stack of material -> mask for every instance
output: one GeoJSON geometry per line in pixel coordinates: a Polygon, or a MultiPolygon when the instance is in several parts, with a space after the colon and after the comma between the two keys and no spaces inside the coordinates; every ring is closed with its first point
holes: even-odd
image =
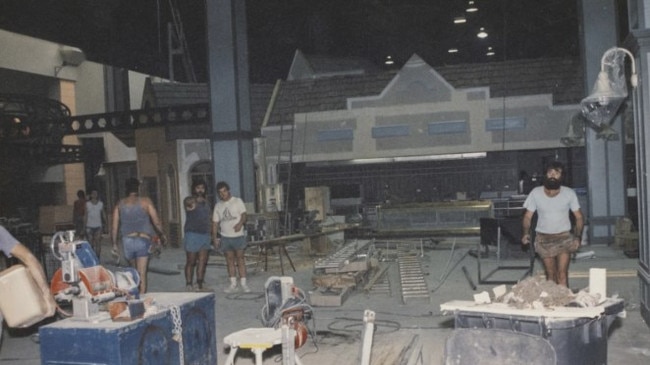
{"type": "Polygon", "coordinates": [[[615,246],[620,248],[624,250],[625,254],[629,257],[638,257],[639,232],[634,230],[634,225],[631,219],[626,217],[621,217],[617,219],[615,230],[615,246]]]}
{"type": "Polygon", "coordinates": [[[373,245],[368,241],[359,241],[355,240],[325,258],[318,260],[315,264],[312,280],[315,289],[309,292],[310,304],[314,306],[341,306],[349,294],[361,283],[365,281],[369,268],[369,260],[373,245]]]}

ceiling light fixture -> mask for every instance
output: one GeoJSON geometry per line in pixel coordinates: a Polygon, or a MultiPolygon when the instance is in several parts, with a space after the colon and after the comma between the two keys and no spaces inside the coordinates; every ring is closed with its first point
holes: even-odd
{"type": "MultiPolygon", "coordinates": [[[[638,77],[636,73],[634,56],[631,52],[623,48],[614,47],[607,50],[603,55],[601,59],[601,70],[598,75],[598,78],[592,90],[591,94],[581,101],[581,107],[582,113],[590,123],[587,125],[599,132],[599,137],[604,130],[608,130],[611,123],[614,119],[620,106],[625,100],[628,94],[624,64],[625,55],[629,56],[631,60],[631,72],[630,83],[632,88],[636,88],[638,84],[638,77]]],[[[603,136],[612,134],[605,133],[603,136]]]]}
{"type": "Polygon", "coordinates": [[[466,8],[466,12],[471,13],[479,11],[477,10],[479,9],[475,6],[475,2],[470,0],[469,2],[468,0],[468,7],[466,8]]]}
{"type": "Polygon", "coordinates": [[[375,158],[364,158],[348,160],[328,161],[306,163],[308,167],[327,166],[356,165],[367,164],[385,163],[408,162],[435,161],[471,159],[487,158],[487,152],[469,152],[467,153],[458,153],[435,155],[402,156],[395,157],[375,158]]]}
{"type": "Polygon", "coordinates": [[[483,27],[481,27],[479,33],[477,33],[477,37],[483,39],[488,37],[488,34],[483,27]]]}
{"type": "Polygon", "coordinates": [[[466,18],[461,16],[462,17],[458,17],[454,18],[454,24],[461,24],[466,23],[467,19],[466,18]]]}
{"type": "Polygon", "coordinates": [[[486,55],[489,56],[494,56],[495,54],[494,49],[493,51],[493,47],[489,46],[486,55]]]}
{"type": "Polygon", "coordinates": [[[458,53],[458,49],[454,48],[452,48],[448,50],[448,53],[458,53]]]}
{"type": "Polygon", "coordinates": [[[388,55],[385,60],[384,63],[387,65],[393,65],[394,63],[393,58],[392,60],[392,56],[388,55]]]}

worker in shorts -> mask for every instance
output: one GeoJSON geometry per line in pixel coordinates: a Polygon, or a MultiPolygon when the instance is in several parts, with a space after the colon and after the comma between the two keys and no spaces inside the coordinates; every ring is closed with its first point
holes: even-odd
{"type": "Polygon", "coordinates": [[[231,195],[229,185],[222,181],[216,184],[216,189],[219,196],[220,200],[215,206],[212,219],[213,223],[213,228],[212,233],[214,246],[222,251],[226,257],[228,276],[229,274],[230,284],[225,290],[226,293],[238,292],[237,281],[237,272],[239,273],[241,288],[244,292],[251,292],[247,284],[244,251],[247,244],[247,239],[244,228],[247,217],[245,205],[241,199],[231,195]],[[221,235],[220,239],[217,234],[221,235]]]}
{"type": "Polygon", "coordinates": [[[192,190],[193,195],[184,199],[184,204],[186,216],[186,220],[184,226],[184,246],[186,253],[185,275],[187,291],[210,291],[204,281],[209,253],[212,247],[211,236],[211,207],[206,198],[206,184],[201,180],[197,180],[193,183],[192,190]],[[193,283],[194,273],[196,270],[196,287],[193,283]]]}
{"type": "Polygon", "coordinates": [[[538,186],[531,191],[524,203],[525,210],[522,226],[523,232],[522,243],[526,245],[530,244],[530,233],[532,218],[536,211],[538,215],[535,231],[535,250],[542,260],[546,275],[546,279],[568,288],[568,270],[571,254],[577,251],[580,246],[584,222],[577,196],[574,190],[562,184],[565,174],[565,169],[562,163],[554,161],[546,167],[542,186],[538,186]],[[570,213],[575,217],[575,223],[572,228],[570,213]]]}

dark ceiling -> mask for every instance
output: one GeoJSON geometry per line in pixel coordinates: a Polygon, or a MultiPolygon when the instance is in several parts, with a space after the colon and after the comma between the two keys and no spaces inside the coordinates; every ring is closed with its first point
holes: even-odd
{"type": "MultiPolygon", "coordinates": [[[[484,62],[550,56],[577,56],[579,52],[577,1],[553,0],[474,0],[479,12],[465,13],[468,1],[452,0],[441,1],[423,0],[247,0],[250,72],[252,82],[269,82],[285,77],[295,49],[300,49],[304,52],[340,56],[362,56],[380,65],[388,54],[395,58],[397,68],[415,52],[432,65],[484,62]],[[454,25],[453,18],[466,15],[467,24],[454,25]],[[475,36],[483,26],[489,35],[485,40],[475,36]],[[487,47],[492,47],[496,55],[486,57],[487,47]],[[446,51],[456,47],[460,52],[451,54],[446,51]]],[[[171,19],[170,2],[177,4],[193,62],[200,82],[205,79],[206,47],[205,34],[204,1],[148,0],[105,0],[101,1],[71,0],[1,0],[0,5],[0,28],[78,47],[84,50],[90,60],[163,76],[167,76],[166,25],[171,19]]]]}

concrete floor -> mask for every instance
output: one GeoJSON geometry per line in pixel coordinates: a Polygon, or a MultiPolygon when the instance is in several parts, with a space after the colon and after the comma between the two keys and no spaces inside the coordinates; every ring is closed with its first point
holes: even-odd
{"type": "MultiPolygon", "coordinates": [[[[453,333],[454,315],[440,312],[440,304],[453,300],[473,300],[473,294],[490,289],[496,285],[478,285],[476,258],[466,254],[476,246],[476,239],[471,237],[449,238],[443,239],[438,243],[426,242],[422,249],[411,241],[397,239],[379,242],[375,245],[386,254],[391,292],[365,294],[362,290],[353,291],[341,307],[314,307],[314,319],[309,326],[318,334],[316,342],[311,339],[297,351],[303,364],[360,364],[361,335],[364,311],[369,309],[376,313],[371,364],[395,364],[413,354],[421,354],[422,364],[443,364],[446,339],[453,333]],[[406,304],[402,301],[396,263],[391,260],[392,247],[406,247],[419,256],[430,294],[430,300],[417,300],[406,304]],[[463,272],[463,266],[477,288],[473,291],[470,281],[463,272]]],[[[650,330],[641,318],[639,308],[639,285],[636,276],[637,260],[628,258],[618,249],[605,246],[583,246],[581,252],[594,251],[594,257],[576,260],[570,267],[570,288],[580,289],[588,286],[588,270],[593,267],[608,268],[608,296],[617,295],[625,300],[625,318],[616,318],[611,326],[608,340],[607,363],[612,364],[640,365],[650,363],[650,330]]],[[[263,288],[268,276],[281,276],[277,258],[272,256],[268,272],[249,264],[249,285],[254,292],[246,294],[223,294],[223,288],[227,285],[226,272],[222,257],[213,256],[207,271],[207,281],[216,291],[216,316],[218,364],[224,364],[228,353],[221,340],[228,334],[251,327],[262,327],[259,317],[260,310],[265,303],[263,288]]],[[[185,255],[182,249],[167,248],[159,259],[152,259],[149,277],[150,292],[178,292],[184,289],[185,283],[182,271],[185,255]]],[[[0,354],[0,362],[4,365],[25,365],[40,364],[40,349],[29,331],[5,332],[0,354]]],[[[318,257],[302,253],[301,247],[297,245],[288,247],[298,271],[293,272],[285,260],[285,275],[293,277],[295,285],[306,291],[312,290],[313,264],[318,257]]],[[[265,353],[264,364],[280,363],[281,350],[277,347],[265,353]]],[[[523,275],[523,271],[498,271],[492,279],[516,279],[523,275]]],[[[247,351],[241,350],[235,364],[254,364],[254,359],[247,351]]],[[[482,260],[484,273],[495,265],[493,256],[490,260],[482,260]]],[[[534,268],[537,273],[540,269],[539,260],[534,268]]],[[[505,261],[501,263],[511,265],[514,261],[505,261]]]]}

